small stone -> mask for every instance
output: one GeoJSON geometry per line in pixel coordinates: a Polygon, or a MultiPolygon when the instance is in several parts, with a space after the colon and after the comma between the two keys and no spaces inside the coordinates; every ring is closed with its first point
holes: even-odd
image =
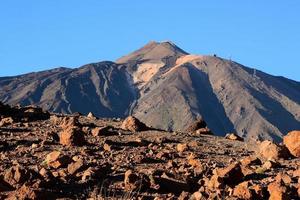
{"type": "Polygon", "coordinates": [[[113,134],[115,132],[110,131],[110,129],[114,128],[110,126],[105,126],[103,127],[96,127],[91,130],[92,135],[96,137],[97,136],[108,136],[113,134]]]}
{"type": "Polygon", "coordinates": [[[203,196],[201,192],[197,191],[193,193],[191,197],[191,200],[202,200],[203,198],[203,196]]]}
{"type": "Polygon", "coordinates": [[[104,143],[103,148],[104,150],[110,152],[112,150],[112,146],[106,143],[104,143]]]}
{"type": "Polygon", "coordinates": [[[228,133],[227,135],[226,133],[225,139],[233,140],[238,141],[244,141],[244,139],[236,134],[234,133],[228,133]]]}
{"type": "Polygon", "coordinates": [[[178,152],[182,152],[187,150],[188,149],[188,145],[185,143],[181,144],[177,144],[176,148],[178,152]]]}
{"type": "Polygon", "coordinates": [[[80,159],[75,162],[69,164],[67,168],[68,172],[68,173],[72,175],[76,173],[81,169],[84,167],[84,163],[82,159],[80,159]]]}
{"type": "Polygon", "coordinates": [[[67,156],[63,155],[61,152],[57,151],[52,151],[54,152],[49,153],[46,157],[45,161],[47,165],[51,167],[56,169],[62,167],[66,166],[70,163],[71,159],[67,156]]]}
{"type": "Polygon", "coordinates": [[[274,160],[269,160],[265,162],[262,166],[264,169],[268,170],[274,168],[280,167],[280,163],[279,163],[274,160]]]}
{"type": "Polygon", "coordinates": [[[124,178],[125,190],[130,191],[132,191],[137,189],[144,190],[149,188],[151,183],[150,184],[150,180],[147,175],[142,174],[138,175],[132,172],[134,171],[130,170],[127,170],[125,173],[124,178]]]}
{"type": "Polygon", "coordinates": [[[87,116],[87,118],[94,120],[98,118],[91,112],[89,112],[87,116]]]}
{"type": "Polygon", "coordinates": [[[189,200],[190,199],[190,195],[189,192],[187,192],[183,191],[178,198],[178,200],[189,200]]]}
{"type": "Polygon", "coordinates": [[[258,157],[254,156],[249,156],[247,157],[242,159],[241,161],[241,165],[244,166],[260,165],[263,163],[261,161],[258,157]]]}

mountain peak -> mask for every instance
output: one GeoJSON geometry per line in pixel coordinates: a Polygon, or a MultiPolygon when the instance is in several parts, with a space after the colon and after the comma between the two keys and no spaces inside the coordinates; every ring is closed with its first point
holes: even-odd
{"type": "Polygon", "coordinates": [[[189,54],[170,41],[163,41],[161,42],[151,41],[145,45],[141,48],[123,57],[120,58],[115,62],[120,63],[124,63],[132,61],[151,60],[160,60],[169,57],[178,57],[189,54]]]}

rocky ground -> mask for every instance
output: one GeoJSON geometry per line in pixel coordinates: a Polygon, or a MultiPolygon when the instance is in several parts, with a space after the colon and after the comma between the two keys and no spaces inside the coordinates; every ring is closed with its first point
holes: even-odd
{"type": "Polygon", "coordinates": [[[166,132],[150,128],[133,117],[129,117],[124,121],[117,119],[98,119],[91,114],[84,116],[79,114],[67,115],[50,114],[32,106],[22,108],[17,106],[13,108],[0,104],[0,199],[170,199],[298,199],[300,195],[300,132],[295,131],[288,134],[284,139],[283,144],[277,144],[267,141],[254,143],[244,142],[243,139],[233,134],[229,134],[225,138],[213,136],[203,120],[197,121],[184,132],[166,132]]]}

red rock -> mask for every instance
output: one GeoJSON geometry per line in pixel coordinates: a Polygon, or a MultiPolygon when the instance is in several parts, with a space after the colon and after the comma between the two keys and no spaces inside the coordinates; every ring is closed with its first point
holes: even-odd
{"type": "Polygon", "coordinates": [[[241,169],[240,163],[234,163],[223,169],[218,169],[216,174],[223,178],[224,184],[231,186],[235,185],[241,182],[242,181],[244,176],[242,172],[242,167],[241,169]]]}
{"type": "Polygon", "coordinates": [[[76,127],[68,127],[60,133],[60,144],[68,146],[83,146],[81,145],[85,144],[85,139],[84,134],[80,128],[76,127]]]}
{"type": "Polygon", "coordinates": [[[268,191],[270,195],[269,200],[289,200],[290,198],[288,191],[288,188],[280,183],[276,182],[273,182],[268,185],[268,191]]]}
{"type": "Polygon", "coordinates": [[[224,184],[223,177],[220,176],[216,174],[214,174],[207,183],[208,190],[209,188],[212,191],[216,190],[214,189],[219,189],[224,187],[225,186],[224,184]]]}
{"type": "Polygon", "coordinates": [[[71,159],[67,156],[63,155],[61,152],[57,151],[52,151],[54,152],[49,153],[46,157],[45,161],[47,165],[51,167],[56,169],[58,168],[67,166],[70,163],[71,159]]]}
{"type": "Polygon", "coordinates": [[[129,170],[125,172],[124,178],[125,190],[130,191],[136,190],[137,189],[144,190],[149,188],[150,186],[150,180],[146,175],[142,174],[138,175],[132,172],[132,170],[129,170]]]}
{"type": "Polygon", "coordinates": [[[202,200],[203,198],[203,196],[201,192],[197,191],[193,193],[191,197],[191,200],[202,200]]]}
{"type": "Polygon", "coordinates": [[[1,119],[0,123],[0,127],[9,125],[13,124],[14,121],[12,117],[8,117],[1,119]]]}
{"type": "Polygon", "coordinates": [[[264,169],[268,170],[274,168],[280,167],[280,163],[279,163],[274,160],[269,160],[265,162],[262,166],[264,169]]]}
{"type": "Polygon", "coordinates": [[[130,131],[135,132],[144,131],[148,130],[147,126],[136,118],[132,116],[130,116],[126,118],[123,122],[121,126],[121,129],[130,131]]]}
{"type": "Polygon", "coordinates": [[[84,163],[82,159],[78,159],[77,161],[69,164],[67,168],[68,172],[68,173],[72,175],[76,173],[81,169],[84,167],[84,163]]]}
{"type": "Polygon", "coordinates": [[[185,143],[181,144],[177,144],[176,148],[178,152],[182,152],[187,150],[188,149],[188,145],[185,143]]]}
{"type": "Polygon", "coordinates": [[[240,199],[245,199],[249,200],[254,198],[255,192],[251,189],[250,188],[251,184],[250,186],[249,182],[244,182],[239,184],[234,188],[233,193],[234,196],[239,198],[240,199]]]}
{"type": "Polygon", "coordinates": [[[93,128],[91,132],[93,136],[105,136],[112,135],[113,132],[109,130],[113,127],[109,126],[104,126],[106,127],[97,127],[93,128]]]}
{"type": "Polygon", "coordinates": [[[54,196],[54,195],[48,193],[39,188],[36,188],[40,186],[38,186],[32,185],[28,183],[29,184],[25,184],[14,192],[9,195],[6,199],[9,200],[29,200],[51,199],[56,199],[54,196]]]}
{"type": "Polygon", "coordinates": [[[188,164],[195,168],[203,168],[203,167],[200,160],[198,159],[190,158],[192,159],[188,159],[188,164]]]}
{"type": "Polygon", "coordinates": [[[24,168],[18,165],[19,166],[14,166],[5,171],[4,177],[4,181],[5,181],[11,185],[13,186],[17,184],[21,184],[27,181],[29,174],[24,168]]]}
{"type": "Polygon", "coordinates": [[[249,156],[244,158],[240,161],[240,162],[242,166],[246,166],[257,165],[261,165],[262,163],[260,159],[258,157],[254,156],[249,156]]]}
{"type": "Polygon", "coordinates": [[[277,160],[278,159],[283,158],[287,158],[289,156],[287,150],[283,147],[276,144],[270,141],[266,141],[268,140],[261,142],[259,146],[259,154],[266,159],[270,160],[271,159],[277,160]]]}
{"type": "Polygon", "coordinates": [[[284,144],[288,149],[292,155],[299,158],[300,156],[300,131],[291,131],[293,132],[289,132],[286,136],[283,137],[283,142],[284,144]]]}
{"type": "Polygon", "coordinates": [[[189,200],[190,199],[190,195],[189,192],[187,192],[183,191],[178,198],[178,200],[189,200]]]}
{"type": "Polygon", "coordinates": [[[66,129],[70,127],[75,127],[79,126],[79,124],[78,117],[63,117],[60,121],[59,119],[60,123],[59,125],[60,125],[62,129],[66,129]]]}
{"type": "Polygon", "coordinates": [[[285,173],[279,172],[275,178],[275,181],[279,183],[282,182],[286,184],[287,185],[291,184],[292,180],[291,177],[290,177],[285,173]]]}
{"type": "Polygon", "coordinates": [[[293,172],[293,177],[300,177],[300,168],[296,170],[293,172]]]}

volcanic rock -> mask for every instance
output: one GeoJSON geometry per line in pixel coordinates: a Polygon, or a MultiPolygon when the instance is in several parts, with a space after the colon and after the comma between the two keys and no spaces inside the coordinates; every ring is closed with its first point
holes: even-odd
{"type": "Polygon", "coordinates": [[[259,165],[263,164],[262,163],[260,159],[258,157],[254,156],[249,156],[241,160],[241,165],[244,166],[259,165]]]}
{"type": "Polygon", "coordinates": [[[4,126],[11,125],[14,121],[12,117],[8,117],[1,119],[0,123],[0,127],[4,126]]]}
{"type": "Polygon", "coordinates": [[[254,199],[255,192],[251,189],[250,190],[251,183],[250,185],[248,181],[244,182],[243,182],[239,184],[235,187],[233,191],[233,195],[239,198],[240,199],[245,199],[249,200],[254,199]]]}
{"type": "Polygon", "coordinates": [[[283,147],[276,144],[270,141],[263,141],[259,146],[259,154],[266,159],[274,159],[276,160],[282,158],[286,158],[290,155],[288,155],[288,151],[283,147]]]}
{"type": "Polygon", "coordinates": [[[67,168],[68,172],[68,173],[72,175],[76,173],[81,169],[84,167],[84,161],[81,159],[76,160],[78,161],[69,164],[67,168]]]}
{"type": "Polygon", "coordinates": [[[231,140],[244,141],[244,139],[236,134],[234,133],[230,133],[226,134],[225,138],[231,140]]]}
{"type": "Polygon", "coordinates": [[[85,139],[83,131],[78,127],[72,126],[74,127],[69,127],[64,130],[60,133],[60,144],[68,146],[83,146],[81,145],[85,144],[85,139]]]}
{"type": "Polygon", "coordinates": [[[115,134],[115,132],[110,129],[114,128],[110,126],[106,126],[104,127],[96,127],[91,130],[92,135],[95,136],[106,136],[115,134]]]}
{"type": "Polygon", "coordinates": [[[244,176],[242,172],[242,167],[241,169],[240,163],[234,163],[232,164],[231,164],[225,168],[219,169],[217,169],[217,173],[216,173],[222,180],[226,185],[233,186],[241,182],[242,181],[244,176]]]}
{"type": "Polygon", "coordinates": [[[146,175],[142,174],[136,175],[138,174],[133,173],[133,171],[132,170],[128,170],[125,172],[124,179],[125,189],[128,191],[132,191],[138,189],[143,191],[144,190],[149,188],[150,186],[150,180],[146,175]]]}
{"type": "Polygon", "coordinates": [[[270,194],[270,196],[269,200],[288,200],[290,199],[289,192],[287,187],[281,183],[279,183],[275,181],[271,183],[268,186],[268,191],[270,194]]]}
{"type": "Polygon", "coordinates": [[[11,185],[14,186],[17,184],[21,184],[28,180],[29,174],[29,172],[25,169],[22,167],[18,165],[19,166],[14,166],[5,171],[4,177],[4,181],[5,181],[11,185]]]}
{"type": "Polygon", "coordinates": [[[143,131],[148,130],[147,126],[143,123],[133,116],[130,116],[126,118],[123,122],[121,126],[121,129],[130,131],[135,132],[143,131]]]}
{"type": "Polygon", "coordinates": [[[296,157],[300,157],[300,131],[291,131],[293,132],[289,132],[286,136],[283,137],[283,142],[284,144],[288,149],[292,155],[296,157]]]}
{"type": "Polygon", "coordinates": [[[56,169],[58,168],[67,166],[71,161],[71,159],[67,156],[62,154],[62,153],[58,151],[54,151],[50,153],[46,156],[46,157],[45,161],[47,165],[51,167],[56,169]]]}

